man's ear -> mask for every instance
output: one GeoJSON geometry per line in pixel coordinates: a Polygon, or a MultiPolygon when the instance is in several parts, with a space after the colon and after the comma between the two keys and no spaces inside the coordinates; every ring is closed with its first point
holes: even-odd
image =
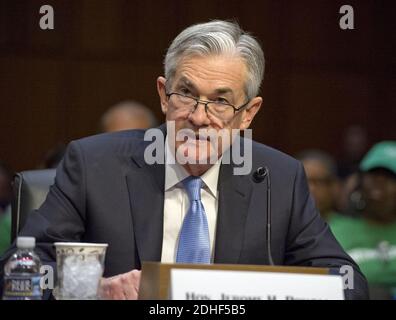
{"type": "Polygon", "coordinates": [[[249,104],[243,112],[243,116],[241,126],[240,124],[240,129],[243,130],[249,128],[249,127],[255,116],[259,110],[262,104],[262,98],[260,97],[254,97],[249,104]]]}
{"type": "Polygon", "coordinates": [[[157,89],[160,99],[162,112],[165,114],[167,113],[168,107],[168,100],[166,94],[166,79],[163,77],[161,76],[157,78],[157,89]]]}

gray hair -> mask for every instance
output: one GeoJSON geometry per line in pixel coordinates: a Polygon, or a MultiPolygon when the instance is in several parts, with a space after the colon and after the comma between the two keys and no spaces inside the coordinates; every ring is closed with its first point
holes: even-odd
{"type": "Polygon", "coordinates": [[[263,77],[265,64],[264,54],[257,40],[249,34],[243,31],[237,23],[227,21],[215,20],[205,23],[192,25],[181,32],[173,41],[168,50],[164,61],[165,75],[167,82],[171,83],[176,71],[178,63],[181,57],[192,55],[198,55],[205,56],[213,54],[217,55],[222,54],[236,54],[244,60],[247,68],[248,73],[245,85],[245,93],[248,99],[251,99],[258,94],[263,77]]]}

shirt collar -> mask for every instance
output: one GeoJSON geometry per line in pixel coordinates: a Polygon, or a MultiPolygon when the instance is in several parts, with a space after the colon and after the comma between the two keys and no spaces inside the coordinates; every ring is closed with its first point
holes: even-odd
{"type": "MultiPolygon", "coordinates": [[[[189,174],[184,167],[177,163],[169,145],[168,138],[166,136],[165,145],[165,191],[167,191],[178,184],[182,181],[189,176],[189,174]]],[[[215,198],[217,198],[217,187],[221,161],[222,156],[218,161],[205,172],[201,177],[202,180],[206,186],[215,198]]]]}

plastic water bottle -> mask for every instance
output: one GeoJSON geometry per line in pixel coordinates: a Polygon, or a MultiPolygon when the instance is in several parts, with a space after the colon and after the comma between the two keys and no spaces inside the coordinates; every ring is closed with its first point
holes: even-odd
{"type": "Polygon", "coordinates": [[[3,300],[38,300],[42,299],[42,291],[40,285],[40,277],[41,279],[40,271],[41,263],[39,257],[34,253],[35,243],[35,237],[17,237],[17,252],[11,256],[5,265],[4,270],[4,281],[3,300]]]}

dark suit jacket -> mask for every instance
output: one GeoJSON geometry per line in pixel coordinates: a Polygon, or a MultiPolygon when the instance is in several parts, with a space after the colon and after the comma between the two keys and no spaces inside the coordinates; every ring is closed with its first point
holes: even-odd
{"type": "MultiPolygon", "coordinates": [[[[56,179],[43,205],[30,215],[20,235],[36,236],[38,252],[44,262],[55,262],[55,254],[52,243],[58,241],[76,241],[109,243],[105,265],[105,276],[113,276],[141,267],[141,261],[160,261],[163,235],[163,215],[165,166],[160,164],[147,165],[143,156],[145,148],[150,142],[143,140],[144,130],[132,130],[94,136],[71,142],[64,158],[57,170],[56,179]]],[[[343,265],[353,265],[355,272],[355,290],[347,290],[347,297],[367,298],[366,281],[353,261],[343,250],[333,236],[328,226],[320,217],[309,192],[301,163],[283,153],[261,144],[253,142],[253,170],[261,166],[268,166],[271,175],[272,225],[272,255],[275,264],[337,268],[343,265]]],[[[214,263],[249,264],[269,264],[266,246],[266,207],[267,203],[266,183],[254,183],[251,175],[237,176],[232,174],[233,165],[222,164],[219,175],[219,200],[214,263]]]]}

